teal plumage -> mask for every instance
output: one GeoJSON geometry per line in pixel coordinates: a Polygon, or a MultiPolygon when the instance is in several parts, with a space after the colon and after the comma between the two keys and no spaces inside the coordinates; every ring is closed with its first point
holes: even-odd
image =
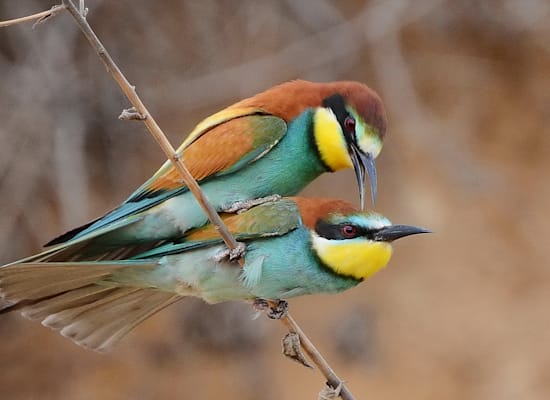
{"type": "Polygon", "coordinates": [[[303,295],[325,293],[337,293],[357,285],[361,281],[348,277],[338,276],[320,264],[313,253],[304,251],[304,246],[310,239],[308,230],[301,227],[282,236],[255,240],[247,243],[247,252],[243,269],[228,261],[216,262],[216,256],[223,253],[225,246],[220,244],[155,259],[159,266],[153,270],[125,269],[112,275],[110,281],[117,285],[136,286],[137,281],[145,288],[154,287],[161,291],[177,293],[181,295],[197,296],[210,303],[214,303],[233,300],[252,300],[256,298],[285,299],[303,295]],[[262,269],[258,281],[245,281],[248,274],[253,273],[256,268],[262,269]]]}
{"type": "Polygon", "coordinates": [[[49,250],[25,260],[0,267],[0,293],[10,304],[3,312],[20,309],[28,318],[41,320],[43,324],[59,331],[79,344],[98,350],[106,350],[136,325],[162,308],[186,296],[197,296],[211,303],[233,300],[284,299],[311,294],[340,292],[356,286],[362,280],[386,265],[391,254],[390,242],[400,237],[427,231],[416,227],[393,225],[383,216],[370,212],[358,212],[348,203],[336,200],[295,198],[285,198],[262,204],[240,213],[221,215],[234,236],[247,245],[244,268],[231,261],[225,255],[226,247],[212,225],[192,230],[176,241],[163,243],[143,251],[135,250],[133,255],[121,259],[119,252],[95,258],[75,262],[70,255],[62,261],[64,253],[49,250]]]}
{"type": "MultiPolygon", "coordinates": [[[[308,110],[290,124],[284,139],[268,153],[236,174],[228,174],[201,183],[201,189],[216,209],[222,210],[241,200],[261,198],[272,194],[289,195],[295,194],[321,174],[326,171],[318,156],[308,142],[310,138],[302,133],[311,123],[312,111],[308,110]],[[288,171],[298,172],[290,175],[288,171]],[[277,192],[271,191],[276,186],[277,192]]],[[[171,196],[143,215],[142,223],[136,223],[126,228],[126,232],[118,232],[119,237],[129,234],[132,239],[152,236],[156,239],[176,237],[194,227],[199,227],[207,223],[207,217],[187,188],[182,188],[178,196],[171,196]]],[[[113,216],[116,220],[127,216],[123,208],[113,216]]],[[[92,226],[92,231],[103,226],[103,222],[96,227],[92,226]]],[[[89,234],[85,231],[81,234],[89,234]]]]}
{"type": "MultiPolygon", "coordinates": [[[[201,122],[177,151],[216,210],[222,211],[238,201],[252,200],[276,194],[283,196],[296,194],[322,173],[353,166],[362,185],[365,169],[374,168],[372,160],[380,151],[385,130],[385,116],[382,104],[377,95],[364,85],[356,82],[339,82],[320,84],[302,81],[293,81],[278,86],[228,107],[201,122]],[[317,118],[323,109],[328,118],[317,118]]],[[[137,190],[122,204],[106,215],[81,227],[72,230],[49,242],[48,246],[65,243],[68,248],[78,242],[78,251],[74,248],[73,255],[84,258],[114,250],[131,244],[136,245],[178,238],[190,229],[202,226],[207,222],[206,216],[171,164],[167,161],[156,174],[137,190]]]]}

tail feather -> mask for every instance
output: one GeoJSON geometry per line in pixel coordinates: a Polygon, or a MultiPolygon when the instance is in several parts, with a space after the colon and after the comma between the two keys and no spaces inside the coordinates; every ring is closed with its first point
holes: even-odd
{"type": "Polygon", "coordinates": [[[97,285],[90,285],[70,291],[49,298],[45,298],[30,305],[23,306],[22,315],[27,318],[33,320],[43,320],[49,316],[60,312],[67,309],[71,309],[100,300],[100,299],[117,288],[97,285]]]}
{"type": "Polygon", "coordinates": [[[30,263],[0,267],[0,294],[9,303],[1,312],[21,310],[23,315],[31,319],[41,320],[42,324],[58,331],[78,344],[99,351],[106,351],[138,324],[158,311],[178,300],[181,296],[151,288],[137,287],[119,287],[109,279],[113,273],[125,268],[141,269],[146,268],[155,268],[157,264],[145,261],[109,261],[111,262],[51,263],[30,263]]]}
{"type": "Polygon", "coordinates": [[[129,267],[120,263],[80,263],[76,264],[64,263],[29,263],[0,268],[0,294],[5,298],[11,301],[34,300],[54,295],[88,285],[99,281],[111,275],[115,270],[129,267]]]}
{"type": "Polygon", "coordinates": [[[158,311],[181,298],[180,296],[169,293],[146,289],[117,288],[115,291],[98,301],[73,309],[65,310],[49,316],[42,321],[44,325],[59,331],[62,335],[85,347],[100,351],[107,351],[113,346],[125,335],[137,325],[158,311]]]}
{"type": "MultiPolygon", "coordinates": [[[[120,255],[136,253],[143,251],[141,247],[147,249],[154,247],[155,243],[149,243],[142,246],[123,242],[118,244],[114,244],[106,238],[120,230],[125,228],[141,220],[141,217],[134,216],[116,222],[108,226],[93,231],[86,235],[68,241],[64,241],[56,246],[48,248],[42,252],[6,265],[4,267],[31,263],[44,262],[58,262],[97,261],[102,259],[111,260],[120,259],[120,255]]],[[[58,242],[55,239],[47,245],[50,245],[58,242]]]]}

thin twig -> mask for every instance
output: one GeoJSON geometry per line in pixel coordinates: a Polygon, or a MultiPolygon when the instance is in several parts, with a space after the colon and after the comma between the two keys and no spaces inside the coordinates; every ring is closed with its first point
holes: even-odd
{"type": "Polygon", "coordinates": [[[60,12],[65,9],[66,5],[55,5],[48,10],[44,11],[34,14],[14,19],[4,21],[0,21],[0,27],[7,27],[13,25],[26,22],[36,21],[35,25],[36,25],[54,16],[60,12]]]}
{"type": "MultiPolygon", "coordinates": [[[[207,200],[195,179],[191,175],[170,143],[137,94],[134,87],[130,84],[112,59],[87,22],[70,0],[62,0],[64,4],[98,55],[135,109],[143,118],[144,123],[161,147],[165,154],[171,161],[201,206],[207,214],[209,219],[216,228],[230,250],[237,248],[238,244],[225,225],[215,210],[207,200]]],[[[304,350],[323,374],[332,387],[342,386],[340,396],[345,400],[355,400],[352,395],[302,330],[288,313],[280,320],[290,331],[299,334],[301,344],[304,350]]],[[[241,258],[239,262],[242,266],[245,261],[241,258]]]]}
{"type": "Polygon", "coordinates": [[[310,359],[319,369],[323,374],[332,388],[340,388],[340,397],[345,400],[354,400],[354,397],[341,379],[337,375],[311,341],[292,317],[289,313],[285,317],[281,318],[281,322],[287,327],[290,332],[294,332],[298,334],[300,338],[300,344],[310,359]]]}
{"type": "Polygon", "coordinates": [[[159,145],[169,160],[171,160],[174,166],[207,215],[209,219],[216,228],[226,244],[231,249],[236,248],[238,244],[229,231],[211,204],[205,196],[196,181],[180,159],[180,155],[176,151],[170,143],[135,91],[135,87],[130,84],[97,37],[86,20],[79,12],[70,0],[62,0],[64,4],[98,55],[121,89],[135,109],[143,118],[144,123],[159,145]]]}

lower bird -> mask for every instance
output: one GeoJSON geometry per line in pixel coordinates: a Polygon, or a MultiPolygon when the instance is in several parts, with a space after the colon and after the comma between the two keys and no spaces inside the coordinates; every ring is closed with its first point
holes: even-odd
{"type": "Polygon", "coordinates": [[[19,310],[28,318],[42,321],[43,325],[53,328],[80,345],[99,351],[108,350],[134,327],[161,309],[187,296],[196,296],[210,303],[234,300],[254,301],[286,299],[309,294],[336,293],[352,288],[388,264],[392,251],[391,242],[405,236],[429,232],[423,228],[405,225],[394,225],[382,215],[372,212],[359,212],[350,204],[341,200],[298,198],[279,199],[231,214],[222,214],[223,220],[235,237],[246,244],[245,262],[243,267],[230,260],[226,248],[214,227],[209,225],[190,231],[178,241],[160,243],[148,249],[130,247],[123,251],[107,251],[96,259],[81,259],[71,251],[65,254],[62,244],[58,252],[50,250],[27,259],[0,267],[0,293],[7,304],[0,313],[19,310]]]}

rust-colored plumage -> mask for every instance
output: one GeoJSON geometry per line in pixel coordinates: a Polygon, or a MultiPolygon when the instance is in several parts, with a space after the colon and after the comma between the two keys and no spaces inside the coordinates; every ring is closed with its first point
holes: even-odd
{"type": "MultiPolygon", "coordinates": [[[[281,204],[291,202],[296,206],[303,225],[313,230],[318,219],[324,219],[330,214],[347,214],[359,211],[350,203],[343,200],[326,198],[287,197],[286,202],[273,203],[282,205],[278,208],[269,205],[257,207],[246,212],[238,214],[221,213],[221,217],[232,234],[241,235],[256,235],[260,236],[281,235],[299,225],[298,220],[289,222],[295,215],[295,208],[286,208],[281,204]]],[[[219,239],[219,234],[215,227],[210,224],[187,234],[186,241],[205,241],[219,239]]]]}
{"type": "MultiPolygon", "coordinates": [[[[246,118],[239,118],[230,120],[209,130],[208,134],[202,135],[195,140],[192,145],[184,149],[182,159],[194,178],[199,181],[207,177],[223,170],[234,164],[238,161],[248,152],[252,149],[254,139],[252,130],[248,129],[248,122],[246,118]]],[[[150,185],[150,190],[165,190],[174,189],[182,186],[181,178],[178,171],[171,165],[168,170],[150,185]]]]}
{"type": "Polygon", "coordinates": [[[378,95],[366,85],[353,81],[340,81],[325,83],[318,83],[301,80],[293,80],[273,87],[252,97],[243,100],[230,107],[247,107],[260,108],[273,115],[279,116],[286,121],[292,120],[307,108],[321,106],[322,100],[336,93],[341,94],[347,102],[353,106],[362,117],[378,130],[378,134],[383,138],[385,134],[387,122],[382,102],[378,95]]]}
{"type": "MultiPolygon", "coordinates": [[[[376,129],[381,138],[385,136],[387,122],[382,102],[376,93],[362,83],[351,81],[341,81],[326,83],[317,83],[300,80],[294,80],[273,87],[252,97],[239,101],[204,121],[197,128],[184,143],[180,149],[183,161],[196,180],[201,180],[230,167],[245,156],[252,148],[256,132],[250,127],[249,116],[260,114],[281,118],[287,124],[306,109],[321,106],[324,99],[336,93],[341,94],[372,127],[376,129]]],[[[167,165],[166,169],[159,174],[148,184],[147,191],[170,190],[183,186],[179,175],[172,165],[167,165]]]]}
{"type": "Polygon", "coordinates": [[[325,218],[330,214],[336,213],[341,214],[347,214],[358,211],[357,208],[347,201],[335,199],[323,198],[290,197],[297,205],[304,225],[313,230],[317,221],[325,218]]]}

